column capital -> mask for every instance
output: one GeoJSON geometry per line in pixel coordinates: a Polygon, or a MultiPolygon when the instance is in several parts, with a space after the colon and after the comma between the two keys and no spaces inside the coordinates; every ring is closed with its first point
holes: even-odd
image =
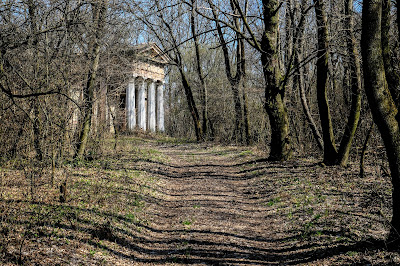
{"type": "Polygon", "coordinates": [[[149,83],[153,83],[157,84],[159,81],[159,80],[152,78],[148,77],[144,77],[144,80],[149,83]]]}
{"type": "Polygon", "coordinates": [[[133,74],[132,77],[132,79],[136,81],[136,80],[140,80],[142,77],[141,76],[137,74],[133,74]]]}

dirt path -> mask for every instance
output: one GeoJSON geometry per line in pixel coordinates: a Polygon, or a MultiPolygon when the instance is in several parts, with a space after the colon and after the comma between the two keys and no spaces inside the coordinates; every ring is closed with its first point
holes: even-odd
{"type": "Polygon", "coordinates": [[[195,264],[220,265],[266,265],[275,264],[342,265],[400,265],[399,252],[388,252],[383,241],[389,229],[388,224],[391,213],[391,192],[390,179],[376,170],[383,165],[377,160],[367,163],[365,179],[358,178],[358,164],[352,164],[347,168],[319,166],[317,159],[299,157],[287,162],[269,162],[264,159],[265,154],[254,148],[204,144],[170,143],[125,136],[120,142],[118,150],[110,149],[100,158],[77,165],[71,164],[59,170],[54,184],[61,184],[68,175],[68,201],[59,203],[59,187],[49,185],[50,175],[43,174],[39,179],[35,201],[29,199],[33,194],[27,190],[31,184],[20,169],[10,169],[0,172],[3,178],[0,196],[0,264],[5,265],[179,265],[195,264]]]}
{"type": "Polygon", "coordinates": [[[231,263],[235,264],[250,263],[263,264],[267,261],[272,262],[279,262],[279,258],[273,258],[273,252],[270,248],[279,235],[275,227],[275,221],[269,217],[271,213],[267,206],[248,193],[251,181],[243,170],[242,159],[226,151],[222,155],[214,151],[207,151],[207,146],[199,150],[195,146],[165,147],[161,150],[171,158],[171,163],[161,166],[155,171],[160,173],[162,186],[158,188],[165,197],[149,208],[152,217],[150,235],[154,240],[143,247],[158,254],[138,254],[146,261],[163,262],[161,261],[200,263],[231,263]]]}
{"type": "Polygon", "coordinates": [[[380,249],[369,239],[372,230],[384,232],[384,225],[381,219],[365,215],[364,210],[357,202],[365,195],[348,194],[356,188],[357,184],[344,185],[348,180],[345,175],[352,177],[356,169],[350,168],[339,173],[337,168],[324,169],[312,162],[304,161],[293,161],[282,164],[267,162],[252,152],[235,147],[214,147],[210,145],[164,145],[154,147],[167,157],[167,163],[162,163],[150,160],[137,165],[139,169],[156,175],[160,178],[155,188],[159,195],[155,201],[149,201],[147,210],[149,222],[143,232],[145,239],[138,244],[139,249],[132,254],[136,262],[148,263],[221,264],[241,265],[292,264],[321,264],[368,263],[361,251],[380,249]],[[370,233],[358,229],[357,225],[367,226],[370,233]],[[357,204],[348,208],[348,199],[357,204]],[[335,213],[338,209],[342,211],[342,216],[335,213]]]}

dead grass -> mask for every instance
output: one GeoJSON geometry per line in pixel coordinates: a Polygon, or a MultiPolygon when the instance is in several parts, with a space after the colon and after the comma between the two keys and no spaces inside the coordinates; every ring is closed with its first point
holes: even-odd
{"type": "Polygon", "coordinates": [[[391,189],[389,177],[382,174],[374,158],[370,162],[364,179],[358,178],[358,165],[352,164],[347,168],[321,167],[315,158],[300,158],[284,163],[266,162],[261,151],[254,147],[221,146],[210,144],[183,143],[179,140],[125,137],[120,140],[117,152],[105,149],[101,157],[86,163],[68,163],[56,172],[54,186],[50,185],[50,169],[40,169],[32,176],[26,167],[9,166],[0,170],[0,260],[2,264],[79,265],[103,264],[108,265],[151,264],[306,264],[313,265],[372,264],[400,264],[399,253],[386,251],[384,240],[389,228],[391,204],[391,189]],[[59,203],[59,185],[66,180],[68,189],[67,202],[59,203]],[[32,177],[36,186],[32,189],[32,177]]]}

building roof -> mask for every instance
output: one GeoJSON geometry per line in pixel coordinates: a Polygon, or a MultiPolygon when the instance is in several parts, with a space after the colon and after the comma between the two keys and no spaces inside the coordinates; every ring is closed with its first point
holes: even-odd
{"type": "Polygon", "coordinates": [[[145,60],[148,60],[164,65],[168,64],[171,60],[171,59],[156,43],[152,42],[150,43],[144,43],[133,46],[133,50],[135,51],[136,56],[145,60]]]}

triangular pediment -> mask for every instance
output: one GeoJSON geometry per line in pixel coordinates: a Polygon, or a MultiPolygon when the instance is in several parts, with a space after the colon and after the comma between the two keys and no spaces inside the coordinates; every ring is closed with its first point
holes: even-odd
{"type": "Polygon", "coordinates": [[[153,43],[143,43],[145,44],[141,44],[134,46],[134,49],[136,53],[136,55],[139,60],[143,60],[147,61],[148,60],[164,65],[168,64],[171,60],[169,56],[159,48],[157,44],[153,43]]]}

